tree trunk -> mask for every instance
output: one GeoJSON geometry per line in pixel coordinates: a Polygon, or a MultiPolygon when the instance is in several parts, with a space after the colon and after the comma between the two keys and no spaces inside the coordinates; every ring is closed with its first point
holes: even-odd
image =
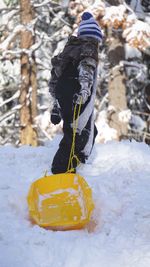
{"type": "Polygon", "coordinates": [[[108,57],[111,65],[109,83],[108,87],[109,97],[109,106],[113,107],[108,115],[109,124],[112,128],[116,129],[118,138],[116,139],[120,140],[122,138],[127,136],[128,131],[127,127],[128,123],[124,121],[121,121],[119,117],[119,113],[125,110],[127,110],[126,89],[125,82],[125,76],[119,65],[120,61],[124,59],[125,55],[124,54],[124,50],[123,43],[121,37],[119,37],[119,33],[116,33],[116,34],[109,36],[111,41],[109,45],[108,57]]]}
{"type": "MultiPolygon", "coordinates": [[[[36,71],[36,67],[34,58],[33,54],[31,59],[26,53],[22,53],[21,58],[21,75],[22,83],[21,81],[20,102],[21,106],[20,115],[21,131],[20,138],[21,144],[24,144],[36,146],[37,144],[37,134],[36,130],[34,126],[34,121],[37,114],[37,94],[36,71]]],[[[32,21],[33,17],[33,12],[32,7],[30,3],[30,0],[22,0],[20,1],[21,11],[21,23],[25,25],[26,25],[32,21]]],[[[30,49],[34,42],[34,39],[32,35],[31,31],[26,30],[21,33],[21,49],[30,49]]]]}

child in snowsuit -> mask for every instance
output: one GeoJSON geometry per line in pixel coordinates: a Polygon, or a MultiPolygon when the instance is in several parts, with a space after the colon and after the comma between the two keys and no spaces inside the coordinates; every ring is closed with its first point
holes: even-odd
{"type": "Polygon", "coordinates": [[[51,78],[49,84],[49,89],[51,94],[54,99],[54,105],[51,114],[51,122],[54,124],[58,124],[62,117],[63,121],[63,137],[59,145],[59,148],[54,157],[52,164],[52,173],[65,173],[68,169],[68,165],[73,138],[73,118],[75,105],[80,106],[80,111],[76,133],[75,142],[75,156],[72,161],[73,165],[73,170],[70,171],[74,173],[79,162],[84,163],[89,156],[92,150],[97,132],[96,126],[94,124],[94,116],[93,112],[94,108],[94,103],[96,92],[96,76],[98,61],[98,46],[102,39],[102,35],[100,27],[93,17],[91,13],[85,11],[82,16],[82,20],[79,25],[77,37],[73,36],[70,37],[62,53],[52,59],[52,65],[51,78]]]}

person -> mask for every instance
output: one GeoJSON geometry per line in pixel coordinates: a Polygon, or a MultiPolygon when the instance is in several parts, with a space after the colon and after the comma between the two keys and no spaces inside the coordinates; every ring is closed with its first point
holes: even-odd
{"type": "Polygon", "coordinates": [[[54,124],[58,124],[63,119],[63,137],[59,145],[58,150],[55,155],[52,163],[51,170],[53,174],[60,173],[64,173],[68,171],[73,172],[76,172],[76,168],[79,163],[85,163],[89,156],[92,150],[97,132],[94,122],[94,102],[96,94],[96,81],[98,61],[98,54],[99,44],[102,40],[102,33],[98,24],[91,13],[87,12],[84,12],[81,17],[81,21],[78,28],[77,36],[71,36],[65,46],[63,50],[59,55],[52,58],[52,63],[51,78],[49,84],[49,90],[54,100],[54,104],[51,113],[51,122],[54,124]],[[78,112],[80,106],[80,112],[77,121],[77,115],[75,119],[77,123],[74,148],[74,156],[72,160],[72,169],[68,170],[68,165],[73,139],[74,127],[73,121],[75,106],[77,107],[78,112]]]}

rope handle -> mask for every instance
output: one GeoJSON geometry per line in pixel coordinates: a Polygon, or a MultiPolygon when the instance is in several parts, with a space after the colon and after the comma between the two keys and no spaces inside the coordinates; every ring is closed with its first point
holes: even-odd
{"type": "MultiPolygon", "coordinates": [[[[68,164],[67,170],[66,173],[69,173],[74,171],[73,164],[73,159],[76,159],[77,163],[78,166],[80,164],[80,160],[78,158],[75,154],[75,142],[76,134],[78,123],[80,113],[81,109],[82,101],[82,97],[80,103],[81,104],[76,104],[74,109],[73,120],[73,137],[70,153],[68,164]],[[79,105],[78,112],[77,110],[77,106],[79,105]],[[77,114],[77,118],[76,116],[77,114]]],[[[44,176],[45,177],[46,177],[48,173],[47,169],[46,171],[45,169],[44,176]]]]}
{"type": "Polygon", "coordinates": [[[69,160],[68,164],[67,173],[72,172],[74,170],[73,165],[73,159],[75,158],[77,161],[77,166],[80,162],[80,161],[76,155],[75,154],[75,142],[76,134],[78,123],[80,113],[81,109],[82,101],[82,97],[79,105],[78,112],[77,109],[78,104],[75,105],[73,117],[73,137],[72,144],[70,152],[69,160]],[[77,114],[77,118],[76,116],[77,114]]]}

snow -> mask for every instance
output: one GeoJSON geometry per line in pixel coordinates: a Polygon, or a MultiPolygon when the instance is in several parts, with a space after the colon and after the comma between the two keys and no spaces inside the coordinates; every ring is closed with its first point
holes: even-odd
{"type": "Polygon", "coordinates": [[[122,21],[124,20],[126,8],[124,5],[120,5],[118,6],[114,6],[106,7],[105,15],[104,15],[103,19],[104,23],[105,21],[109,21],[113,24],[116,20],[121,22],[122,21]]]}
{"type": "Polygon", "coordinates": [[[126,60],[133,59],[133,58],[137,58],[141,59],[142,58],[142,54],[138,49],[133,47],[126,43],[124,47],[125,47],[125,56],[126,60]]]}
{"type": "Polygon", "coordinates": [[[150,37],[150,26],[144,22],[137,20],[134,25],[130,25],[132,26],[124,30],[124,32],[123,36],[127,38],[127,41],[130,41],[130,39],[135,38],[135,37],[139,39],[141,39],[144,33],[147,39],[148,38],[150,37]]]}
{"type": "MultiPolygon", "coordinates": [[[[118,136],[117,131],[116,129],[110,127],[108,121],[107,111],[103,110],[104,111],[99,112],[98,117],[95,123],[98,131],[98,136],[97,134],[96,141],[99,143],[105,143],[112,140],[117,140],[118,136]]],[[[109,106],[108,109],[109,110],[115,107],[109,106]]]]}
{"type": "Polygon", "coordinates": [[[129,45],[134,46],[137,48],[144,49],[148,47],[149,47],[150,43],[149,38],[150,40],[150,25],[142,21],[138,20],[135,19],[133,15],[129,15],[126,22],[126,26],[127,26],[123,32],[123,36],[129,44],[129,45]]]}
{"type": "Polygon", "coordinates": [[[31,223],[28,217],[28,210],[26,198],[32,182],[44,175],[46,169],[50,172],[51,162],[60,141],[60,136],[56,136],[53,140],[46,143],[45,146],[36,148],[25,146],[19,148],[15,148],[11,146],[0,147],[0,239],[0,267],[98,267],[150,267],[150,175],[150,153],[149,148],[146,144],[126,141],[118,142],[113,141],[105,144],[96,144],[92,154],[87,164],[79,167],[78,171],[86,180],[92,189],[95,206],[91,221],[91,228],[89,225],[86,229],[75,231],[53,231],[47,230],[31,223]]]}

